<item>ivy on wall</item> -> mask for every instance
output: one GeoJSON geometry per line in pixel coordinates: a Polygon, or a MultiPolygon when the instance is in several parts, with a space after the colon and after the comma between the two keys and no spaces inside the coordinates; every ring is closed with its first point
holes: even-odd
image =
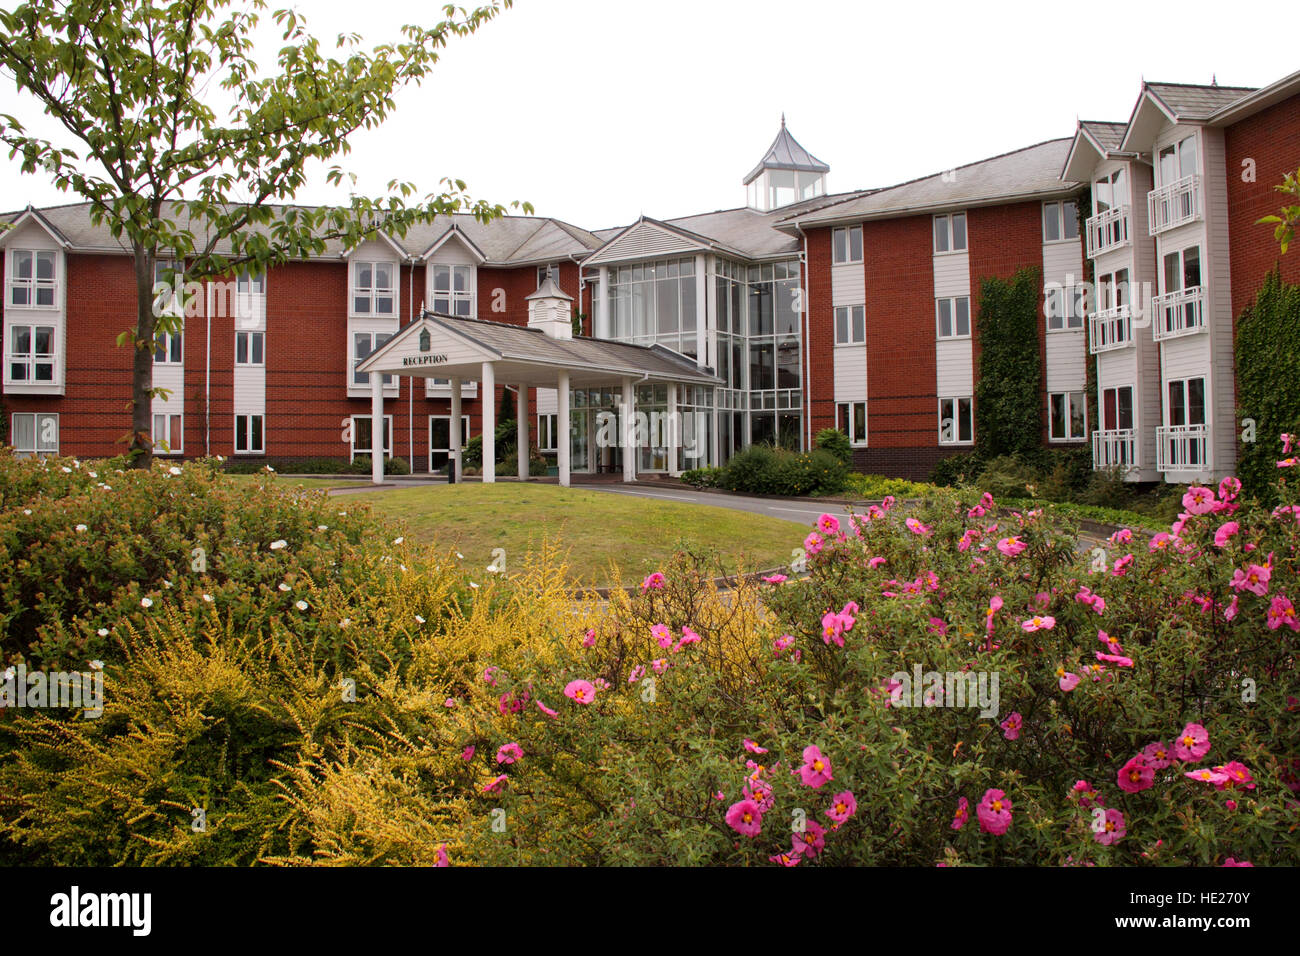
{"type": "MultiPolygon", "coordinates": [[[[1238,321],[1235,347],[1238,411],[1238,422],[1254,419],[1254,441],[1241,441],[1238,474],[1247,490],[1262,497],[1269,497],[1269,483],[1278,477],[1276,462],[1283,457],[1278,436],[1282,433],[1296,434],[1300,429],[1300,324],[1300,286],[1285,284],[1275,270],[1266,278],[1253,303],[1244,310],[1238,321]]],[[[1244,427],[1237,437],[1251,437],[1244,427]]]]}
{"type": "Polygon", "coordinates": [[[979,376],[975,397],[976,453],[986,460],[1002,455],[1030,454],[1040,446],[1043,410],[1040,406],[1041,369],[1038,329],[1041,293],[1039,269],[1025,268],[1009,280],[993,277],[981,281],[978,318],[980,351],[979,376]]]}

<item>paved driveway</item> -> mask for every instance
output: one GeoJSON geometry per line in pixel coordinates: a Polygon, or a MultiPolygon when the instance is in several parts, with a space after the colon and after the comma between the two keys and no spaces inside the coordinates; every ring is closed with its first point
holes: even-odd
{"type": "MultiPolygon", "coordinates": [[[[844,521],[849,512],[843,504],[828,502],[824,504],[795,500],[702,492],[687,488],[660,488],[652,486],[592,483],[579,486],[584,490],[727,508],[754,513],[789,521],[810,528],[821,514],[830,513],[844,521]]],[[[860,513],[866,506],[857,509],[860,513]]]]}

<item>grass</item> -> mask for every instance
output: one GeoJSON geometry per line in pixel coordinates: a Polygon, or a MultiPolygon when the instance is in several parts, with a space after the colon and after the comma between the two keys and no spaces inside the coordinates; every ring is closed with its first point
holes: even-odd
{"type": "MultiPolygon", "coordinates": [[[[314,490],[322,489],[367,487],[370,483],[363,477],[309,478],[292,475],[278,475],[274,477],[274,484],[282,488],[299,487],[314,490]]],[[[232,474],[225,476],[236,483],[250,483],[256,480],[262,480],[265,476],[261,474],[232,474]]]]}
{"type": "Polygon", "coordinates": [[[800,523],[716,507],[662,501],[548,485],[473,484],[422,486],[340,496],[338,502],[358,500],[370,503],[377,515],[401,524],[410,539],[458,549],[469,565],[488,566],[495,548],[506,549],[508,573],[522,566],[527,555],[554,544],[566,561],[568,578],[576,583],[602,585],[613,581],[612,564],[622,571],[630,583],[657,569],[670,554],[684,548],[713,551],[727,570],[761,571],[788,562],[792,550],[799,545],[805,532],[800,523]]]}

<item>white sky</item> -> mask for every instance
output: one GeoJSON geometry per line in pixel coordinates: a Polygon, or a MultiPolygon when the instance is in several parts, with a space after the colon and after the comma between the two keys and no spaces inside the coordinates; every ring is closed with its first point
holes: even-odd
{"type": "MultiPolygon", "coordinates": [[[[359,135],[341,165],[360,176],[360,190],[377,194],[394,177],[433,192],[444,175],[464,179],[475,199],[531,201],[538,211],[592,229],[626,224],[641,214],[666,218],[744,205],[742,179],[769,146],[784,110],[792,135],[829,166],[831,191],[889,185],[1074,132],[1075,118],[1127,121],[1143,77],[1159,81],[1261,86],[1295,69],[1272,40],[1290,21],[1291,4],[1202,2],[1110,4],[1104,9],[1056,2],[777,2],[773,0],[519,0],[474,37],[454,39],[428,82],[399,96],[397,111],[382,128],[359,135]]],[[[370,45],[397,38],[397,26],[439,6],[396,0],[298,2],[316,34],[331,43],[340,31],[357,31],[370,45]]],[[[39,176],[23,176],[8,162],[0,173],[0,209],[76,201],[39,176]]],[[[6,79],[0,87],[0,109],[27,121],[34,108],[6,79]]],[[[297,201],[314,204],[340,199],[327,185],[322,168],[297,201]]]]}

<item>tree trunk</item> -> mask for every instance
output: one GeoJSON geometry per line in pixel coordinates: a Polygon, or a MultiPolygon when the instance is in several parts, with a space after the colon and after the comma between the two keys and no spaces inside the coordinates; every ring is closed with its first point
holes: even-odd
{"type": "Polygon", "coordinates": [[[154,259],[150,251],[137,244],[133,247],[137,295],[137,322],[133,347],[132,408],[132,427],[128,448],[130,467],[146,470],[151,467],[153,456],[152,429],[152,388],[156,318],[154,312],[154,259]]]}

